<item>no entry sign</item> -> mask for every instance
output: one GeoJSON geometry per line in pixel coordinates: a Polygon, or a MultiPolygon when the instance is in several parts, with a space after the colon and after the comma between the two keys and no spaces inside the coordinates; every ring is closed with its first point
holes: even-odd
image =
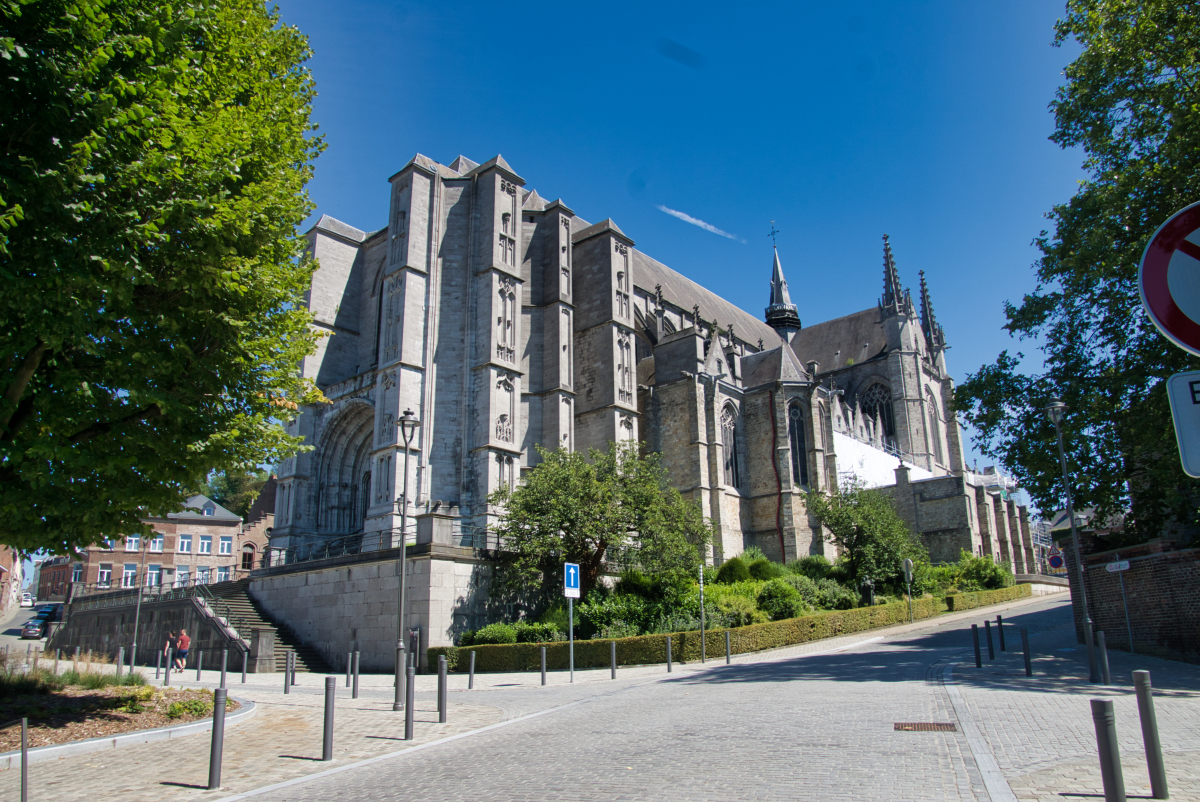
{"type": "Polygon", "coordinates": [[[1200,356],[1200,202],[1187,207],[1174,215],[1157,230],[1144,252],[1139,274],[1140,289],[1144,308],[1161,332],[1178,346],[1200,356]]]}

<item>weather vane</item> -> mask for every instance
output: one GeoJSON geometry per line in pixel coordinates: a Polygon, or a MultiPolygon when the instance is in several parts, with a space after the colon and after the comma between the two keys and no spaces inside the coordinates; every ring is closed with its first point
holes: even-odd
{"type": "Polygon", "coordinates": [[[777,248],[776,237],[777,234],[780,233],[775,227],[775,222],[773,219],[771,222],[771,230],[769,234],[773,241],[773,247],[777,248]]]}

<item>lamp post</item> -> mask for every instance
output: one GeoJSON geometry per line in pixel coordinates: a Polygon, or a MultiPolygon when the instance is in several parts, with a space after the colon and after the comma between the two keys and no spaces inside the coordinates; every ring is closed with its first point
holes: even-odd
{"type": "Polygon", "coordinates": [[[1094,683],[1100,682],[1092,631],[1093,625],[1088,604],[1084,582],[1084,571],[1074,513],[1060,423],[1064,412],[1067,408],[1066,404],[1056,397],[1050,399],[1045,411],[1055,428],[1066,502],[1066,511],[1069,518],[1074,557],[1076,562],[1080,599],[1083,610],[1085,640],[1088,652],[1089,672],[1089,682],[1094,683]]]}
{"type": "MultiPolygon", "coordinates": [[[[399,580],[398,585],[398,649],[404,645],[404,610],[405,574],[408,494],[409,490],[409,464],[410,444],[419,422],[411,409],[407,409],[396,423],[400,429],[404,444],[405,454],[403,472],[403,493],[401,501],[401,522],[399,544],[398,569],[399,580]]],[[[393,711],[403,710],[404,690],[404,666],[398,663],[396,669],[395,693],[393,705],[393,711]]]]}

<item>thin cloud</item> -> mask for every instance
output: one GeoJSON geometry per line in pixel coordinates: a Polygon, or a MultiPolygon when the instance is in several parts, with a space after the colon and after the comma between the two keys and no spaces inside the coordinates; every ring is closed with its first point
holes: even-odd
{"type": "Polygon", "coordinates": [[[661,211],[676,218],[714,234],[740,242],[744,244],[746,241],[731,233],[722,230],[700,219],[691,216],[684,212],[670,208],[660,204],[656,207],[661,211]]]}

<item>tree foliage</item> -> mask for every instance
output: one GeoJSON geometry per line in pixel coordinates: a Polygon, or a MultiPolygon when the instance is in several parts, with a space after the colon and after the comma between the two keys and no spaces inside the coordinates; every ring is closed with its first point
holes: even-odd
{"type": "Polygon", "coordinates": [[[229,470],[216,472],[209,477],[204,494],[217,503],[245,519],[270,476],[268,471],[229,470]]]}
{"type": "Polygon", "coordinates": [[[657,455],[641,458],[635,444],[611,445],[607,453],[593,449],[587,454],[537,449],[542,460],[516,488],[502,487],[488,497],[502,512],[495,530],[504,544],[502,575],[505,584],[517,590],[543,585],[550,590],[561,586],[564,562],[578,562],[581,567],[581,592],[584,599],[596,586],[607,559],[631,559],[647,573],[695,572],[712,533],[699,508],[670,487],[657,455]]]}
{"type": "Polygon", "coordinates": [[[320,399],[315,387],[301,380],[296,367],[314,345],[302,299],[310,274],[295,229],[311,208],[304,188],[321,145],[309,118],[314,83],[303,65],[309,54],[305,38],[255,0],[0,0],[0,428],[0,541],[23,548],[64,552],[108,537],[142,531],[141,516],[173,512],[212,469],[246,470],[293,453],[299,444],[277,425],[301,403],[320,399]]]}
{"type": "Polygon", "coordinates": [[[879,584],[897,587],[903,587],[903,561],[907,558],[917,563],[928,562],[928,555],[923,545],[900,518],[889,498],[878,491],[864,488],[861,484],[848,483],[831,494],[809,493],[808,509],[830,533],[831,538],[843,553],[844,563],[852,588],[869,578],[879,584]]]}
{"type": "Polygon", "coordinates": [[[1082,148],[1089,176],[1075,196],[1047,214],[1054,230],[1038,237],[1037,288],[1019,303],[1006,305],[1007,331],[1019,338],[1040,340],[1046,372],[1031,376],[1021,370],[1022,354],[1001,353],[995,364],[983,367],[958,389],[955,403],[979,432],[978,446],[1011,469],[1043,511],[1062,507],[1062,492],[1054,430],[1042,411],[1050,396],[1059,396],[1069,405],[1063,423],[1077,507],[1097,506],[1102,517],[1128,509],[1127,540],[1159,536],[1167,523],[1195,523],[1198,497],[1194,485],[1180,470],[1164,381],[1174,372],[1198,368],[1198,361],[1163,338],[1142,310],[1137,280],[1140,258],[1152,234],[1170,215],[1200,198],[1200,18],[1195,3],[1172,0],[1069,0],[1064,17],[1056,25],[1056,44],[1075,39],[1083,50],[1065,71],[1066,79],[1051,106],[1057,124],[1052,139],[1062,146],[1082,148]]]}

